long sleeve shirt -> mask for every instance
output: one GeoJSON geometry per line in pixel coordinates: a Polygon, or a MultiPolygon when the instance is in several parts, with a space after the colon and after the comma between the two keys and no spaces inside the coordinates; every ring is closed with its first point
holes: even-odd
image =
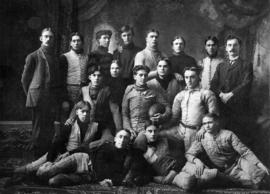
{"type": "Polygon", "coordinates": [[[171,114],[171,110],[168,102],[166,102],[164,98],[160,95],[156,94],[155,92],[150,89],[147,88],[143,90],[140,90],[136,89],[135,85],[131,85],[127,87],[123,98],[122,107],[123,127],[127,129],[132,130],[138,133],[145,130],[146,125],[146,121],[148,121],[149,120],[148,111],[151,106],[156,103],[159,103],[164,105],[166,110],[165,109],[165,113],[162,114],[162,120],[165,120],[169,118],[171,114]]]}
{"type": "Polygon", "coordinates": [[[224,61],[223,59],[218,57],[214,58],[207,57],[200,61],[199,64],[202,68],[201,81],[201,85],[203,89],[210,89],[210,87],[211,81],[216,71],[217,66],[224,61]]]}
{"type": "Polygon", "coordinates": [[[197,88],[190,90],[186,89],[177,94],[174,100],[173,106],[172,109],[172,118],[171,122],[174,123],[181,122],[186,125],[194,126],[196,127],[201,125],[201,121],[203,116],[207,113],[212,113],[219,114],[216,97],[215,97],[214,93],[209,90],[207,90],[201,89],[197,87],[197,88]]]}
{"type": "Polygon", "coordinates": [[[181,52],[181,53],[177,55],[173,55],[169,57],[169,59],[172,65],[172,72],[174,73],[178,73],[184,76],[184,72],[183,72],[185,67],[196,67],[198,66],[196,60],[192,57],[188,55],[183,52],[181,52]]]}
{"type": "Polygon", "coordinates": [[[132,43],[128,45],[124,45],[120,48],[114,51],[113,55],[115,60],[116,59],[119,60],[119,61],[121,65],[122,69],[121,74],[122,72],[122,78],[128,79],[132,78],[132,71],[134,64],[134,60],[135,56],[141,49],[132,43]]]}
{"type": "Polygon", "coordinates": [[[220,130],[217,135],[213,135],[207,132],[204,137],[201,141],[195,141],[187,152],[186,157],[188,161],[193,162],[197,155],[205,151],[212,163],[221,170],[225,170],[230,167],[236,162],[237,162],[239,157],[244,158],[253,164],[256,164],[260,162],[259,160],[251,150],[245,146],[233,132],[228,130],[220,130]]]}
{"type": "Polygon", "coordinates": [[[135,57],[134,66],[140,65],[144,65],[149,67],[150,69],[150,71],[152,71],[156,70],[157,64],[159,60],[163,57],[166,57],[166,55],[158,50],[151,49],[146,47],[145,49],[137,53],[135,57]]]}

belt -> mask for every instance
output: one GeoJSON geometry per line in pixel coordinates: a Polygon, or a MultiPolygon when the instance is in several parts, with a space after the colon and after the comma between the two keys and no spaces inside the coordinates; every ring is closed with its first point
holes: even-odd
{"type": "Polygon", "coordinates": [[[81,86],[81,84],[67,84],[67,86],[81,86]]]}
{"type": "Polygon", "coordinates": [[[188,125],[183,123],[181,120],[180,123],[183,127],[188,128],[195,130],[198,130],[199,128],[199,126],[188,125]]]}

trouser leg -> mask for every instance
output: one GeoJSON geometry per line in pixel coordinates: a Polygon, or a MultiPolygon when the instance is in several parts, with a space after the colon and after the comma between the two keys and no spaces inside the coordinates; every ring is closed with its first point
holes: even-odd
{"type": "Polygon", "coordinates": [[[65,174],[61,173],[49,179],[49,185],[54,186],[74,185],[81,184],[85,184],[90,183],[92,179],[90,175],[91,174],[65,174]]]}

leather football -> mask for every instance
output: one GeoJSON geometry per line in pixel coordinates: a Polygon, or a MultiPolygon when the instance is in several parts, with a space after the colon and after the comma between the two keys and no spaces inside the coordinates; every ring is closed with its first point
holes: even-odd
{"type": "Polygon", "coordinates": [[[158,113],[163,114],[165,111],[165,106],[159,103],[155,103],[157,104],[153,104],[149,109],[148,113],[149,117],[151,117],[158,113]]]}

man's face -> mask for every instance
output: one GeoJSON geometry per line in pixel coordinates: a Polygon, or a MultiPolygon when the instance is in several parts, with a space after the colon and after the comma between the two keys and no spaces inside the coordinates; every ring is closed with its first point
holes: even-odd
{"type": "Polygon", "coordinates": [[[213,40],[208,40],[205,45],[205,48],[208,56],[211,57],[216,56],[217,52],[217,46],[214,42],[213,40]]]}
{"type": "Polygon", "coordinates": [[[206,132],[210,133],[214,133],[218,128],[218,122],[213,119],[214,118],[208,117],[207,116],[203,118],[202,123],[204,128],[206,132]]]}
{"type": "Polygon", "coordinates": [[[133,39],[133,36],[131,31],[126,31],[128,32],[124,32],[121,34],[121,38],[124,44],[124,45],[128,45],[128,44],[132,43],[133,39]]]}
{"type": "Polygon", "coordinates": [[[184,41],[180,38],[173,41],[173,43],[172,48],[175,53],[179,54],[179,53],[184,51],[185,46],[184,41]]]}
{"type": "Polygon", "coordinates": [[[100,71],[96,71],[90,75],[89,78],[93,87],[97,87],[101,85],[102,81],[102,75],[100,71]]]}
{"type": "Polygon", "coordinates": [[[101,35],[100,39],[98,40],[99,44],[99,46],[101,46],[107,48],[109,47],[110,41],[110,36],[108,35],[101,35]]]}
{"type": "Polygon", "coordinates": [[[146,138],[149,143],[154,142],[157,140],[158,133],[159,131],[157,127],[153,125],[149,126],[148,126],[145,131],[145,134],[146,138]]]}
{"type": "Polygon", "coordinates": [[[110,73],[112,77],[116,77],[115,78],[120,76],[120,68],[118,64],[116,63],[112,63],[110,69],[110,73]]]}
{"type": "Polygon", "coordinates": [[[86,123],[88,122],[90,117],[89,118],[90,111],[88,106],[86,106],[84,107],[76,110],[76,114],[78,118],[82,123],[86,123]]]}
{"type": "Polygon", "coordinates": [[[44,31],[40,37],[40,41],[41,41],[43,46],[50,47],[53,45],[54,36],[52,32],[50,31],[44,31]]]}
{"type": "Polygon", "coordinates": [[[199,78],[196,72],[195,71],[187,70],[186,70],[184,74],[184,78],[186,83],[187,88],[189,89],[193,89],[198,86],[199,82],[199,78]]]}
{"type": "Polygon", "coordinates": [[[72,37],[72,38],[70,42],[70,45],[73,50],[77,51],[82,49],[83,43],[79,36],[75,35],[73,36],[72,37]]]}
{"type": "Polygon", "coordinates": [[[162,60],[160,61],[159,62],[157,66],[157,72],[160,77],[165,77],[169,74],[169,70],[170,70],[168,65],[166,61],[162,60]]]}
{"type": "Polygon", "coordinates": [[[235,58],[235,57],[239,56],[240,49],[240,45],[237,39],[229,39],[228,41],[227,39],[226,46],[226,51],[229,57],[235,58]]]}
{"type": "Polygon", "coordinates": [[[146,38],[146,45],[152,48],[154,48],[158,46],[158,34],[155,32],[152,32],[148,33],[148,34],[146,38]]]}
{"type": "Polygon", "coordinates": [[[127,148],[128,145],[130,141],[130,134],[124,130],[120,130],[122,131],[119,131],[116,135],[114,139],[115,147],[119,149],[122,149],[127,148]]]}
{"type": "Polygon", "coordinates": [[[144,70],[140,70],[138,71],[137,71],[136,75],[134,75],[135,84],[138,86],[144,86],[146,83],[148,77],[148,73],[144,70]]]}

